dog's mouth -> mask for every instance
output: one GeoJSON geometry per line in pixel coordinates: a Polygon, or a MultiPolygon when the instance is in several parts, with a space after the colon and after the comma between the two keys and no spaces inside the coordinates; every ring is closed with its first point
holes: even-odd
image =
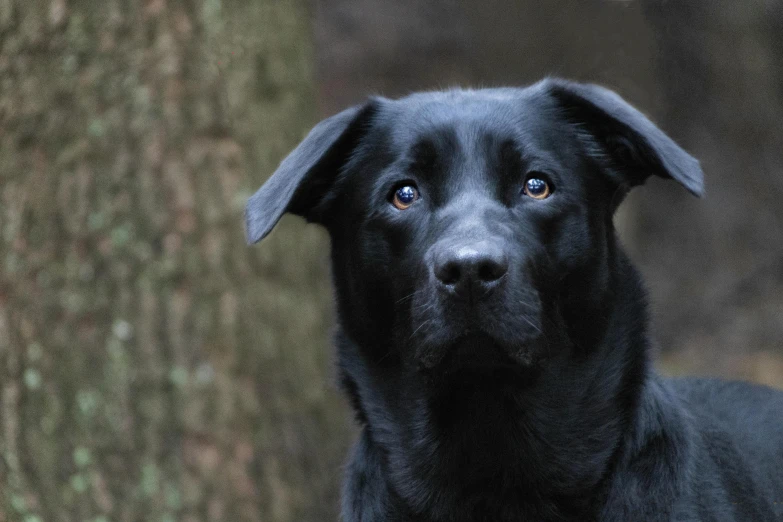
{"type": "Polygon", "coordinates": [[[486,370],[507,367],[523,367],[532,365],[547,353],[546,338],[541,318],[543,314],[538,293],[529,285],[518,285],[478,304],[471,304],[432,292],[424,290],[417,292],[409,306],[410,334],[399,341],[415,348],[414,358],[423,371],[447,371],[458,369],[486,370]]]}
{"type": "Polygon", "coordinates": [[[530,366],[533,361],[531,351],[521,346],[511,346],[496,339],[484,331],[472,329],[466,331],[454,340],[445,344],[437,346],[430,346],[418,351],[417,355],[420,365],[424,371],[437,371],[441,373],[468,372],[486,372],[530,366]]]}
{"type": "Polygon", "coordinates": [[[452,368],[468,368],[479,370],[514,365],[515,361],[511,357],[506,349],[495,340],[485,333],[480,331],[471,331],[460,337],[449,350],[445,357],[443,362],[452,368]]]}

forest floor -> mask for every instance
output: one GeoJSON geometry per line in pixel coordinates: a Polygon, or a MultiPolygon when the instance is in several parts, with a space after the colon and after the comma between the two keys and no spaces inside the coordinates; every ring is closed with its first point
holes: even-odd
{"type": "Polygon", "coordinates": [[[778,350],[760,351],[733,356],[723,354],[719,357],[700,347],[693,347],[662,354],[656,358],[656,365],[663,374],[674,376],[697,375],[716,376],[729,379],[741,379],[783,389],[783,354],[778,350]]]}

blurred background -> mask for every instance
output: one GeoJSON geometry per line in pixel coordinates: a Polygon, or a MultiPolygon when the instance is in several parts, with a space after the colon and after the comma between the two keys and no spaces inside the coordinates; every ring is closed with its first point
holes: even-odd
{"type": "Polygon", "coordinates": [[[738,377],[783,387],[783,0],[547,0],[421,1],[407,0],[0,0],[0,521],[335,521],[342,463],[354,431],[350,413],[335,387],[329,336],[332,322],[327,239],[322,231],[289,216],[265,242],[250,249],[243,243],[243,203],[316,121],[374,93],[395,96],[415,90],[457,86],[522,85],[551,74],[600,83],[618,90],[704,163],[709,196],[698,201],[674,184],[654,181],[633,193],[616,218],[623,240],[649,284],[660,369],[669,374],[692,373],[738,377]]]}

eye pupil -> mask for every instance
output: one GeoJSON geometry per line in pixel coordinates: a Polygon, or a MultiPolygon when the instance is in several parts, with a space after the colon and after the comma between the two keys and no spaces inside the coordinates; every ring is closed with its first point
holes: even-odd
{"type": "Polygon", "coordinates": [[[533,178],[527,181],[527,186],[528,190],[531,194],[536,195],[544,192],[546,188],[546,184],[541,179],[533,178]]]}
{"type": "Polygon", "coordinates": [[[418,192],[415,186],[409,185],[405,185],[400,187],[395,191],[391,202],[398,210],[404,210],[410,207],[418,198],[418,192]]]}
{"type": "Polygon", "coordinates": [[[551,190],[547,182],[542,179],[534,177],[528,178],[525,183],[524,194],[535,199],[546,199],[550,194],[551,190]]]}
{"type": "Polygon", "coordinates": [[[404,204],[409,204],[414,201],[416,196],[416,192],[414,188],[410,186],[403,186],[396,191],[396,196],[399,201],[404,204]]]}

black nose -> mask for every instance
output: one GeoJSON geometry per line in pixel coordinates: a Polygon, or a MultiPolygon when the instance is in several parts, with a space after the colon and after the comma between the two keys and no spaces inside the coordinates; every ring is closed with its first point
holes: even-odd
{"type": "Polygon", "coordinates": [[[501,246],[493,242],[483,241],[467,245],[452,246],[443,248],[435,255],[434,264],[434,273],[440,285],[447,287],[461,293],[474,292],[472,291],[486,292],[492,289],[497,281],[503,277],[508,271],[508,259],[501,246]]]}

